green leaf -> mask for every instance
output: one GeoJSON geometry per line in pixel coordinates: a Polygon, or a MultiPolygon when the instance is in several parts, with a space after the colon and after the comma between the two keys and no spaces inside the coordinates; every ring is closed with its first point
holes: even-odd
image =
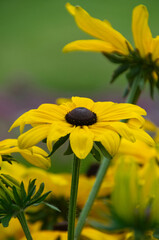
{"type": "Polygon", "coordinates": [[[101,161],[101,156],[98,150],[93,146],[92,151],[91,149],[91,153],[93,156],[97,161],[101,161]]]}
{"type": "Polygon", "coordinates": [[[21,181],[20,187],[21,197],[24,203],[24,199],[25,200],[27,195],[24,187],[24,183],[22,182],[21,181]]]}
{"type": "Polygon", "coordinates": [[[59,140],[55,142],[53,146],[53,150],[51,152],[48,156],[49,157],[61,146],[66,142],[69,136],[69,134],[65,136],[60,138],[59,140]]]}
{"type": "Polygon", "coordinates": [[[0,199],[0,203],[6,213],[7,212],[9,211],[11,206],[9,204],[6,200],[7,199],[0,199]]]}
{"type": "Polygon", "coordinates": [[[64,155],[69,155],[73,153],[70,143],[70,140],[68,146],[68,147],[66,151],[65,150],[64,155]]]}
{"type": "Polygon", "coordinates": [[[15,186],[13,186],[12,190],[13,188],[13,193],[15,200],[16,204],[20,206],[22,206],[22,200],[19,195],[15,186]]]}
{"type": "Polygon", "coordinates": [[[20,183],[14,178],[7,174],[1,174],[0,177],[1,179],[4,183],[5,184],[8,186],[12,187],[14,184],[16,187],[20,187],[20,183]]]}
{"type": "Polygon", "coordinates": [[[104,156],[108,159],[113,158],[111,156],[100,142],[95,142],[95,143],[98,147],[104,156]]]}
{"type": "Polygon", "coordinates": [[[32,199],[36,199],[39,198],[42,193],[44,189],[44,183],[41,183],[39,188],[35,195],[34,195],[32,199]]]}
{"type": "Polygon", "coordinates": [[[43,204],[47,206],[53,210],[60,212],[61,212],[61,210],[53,205],[50,204],[46,202],[40,202],[43,204]]]}
{"type": "Polygon", "coordinates": [[[31,182],[31,180],[29,181],[28,190],[27,200],[29,200],[31,197],[35,192],[36,187],[35,183],[36,179],[32,180],[31,182]]]}
{"type": "Polygon", "coordinates": [[[50,193],[52,192],[50,191],[44,194],[40,197],[39,198],[34,200],[34,199],[29,202],[26,206],[27,207],[33,205],[39,205],[44,199],[45,201],[45,199],[49,194],[50,193]]]}
{"type": "Polygon", "coordinates": [[[12,215],[9,215],[5,216],[5,217],[1,219],[1,224],[2,222],[3,227],[8,227],[10,221],[12,217],[12,215]]]}

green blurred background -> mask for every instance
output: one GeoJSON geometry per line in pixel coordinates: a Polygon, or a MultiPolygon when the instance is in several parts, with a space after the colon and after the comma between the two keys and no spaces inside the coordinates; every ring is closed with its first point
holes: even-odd
{"type": "MultiPolygon", "coordinates": [[[[76,25],[73,18],[65,8],[66,0],[0,0],[0,97],[0,121],[1,139],[8,137],[12,137],[16,135],[16,131],[10,134],[7,131],[13,121],[24,112],[31,108],[35,108],[44,102],[54,102],[57,97],[69,97],[75,95],[91,97],[95,100],[112,100],[120,102],[124,101],[122,96],[126,83],[124,75],[115,83],[111,86],[109,83],[112,73],[116,66],[108,62],[101,53],[74,52],[65,54],[61,53],[64,45],[74,40],[85,39],[92,38],[80,30],[76,25]]],[[[147,0],[143,1],[133,0],[71,0],[72,5],[80,5],[96,18],[109,20],[114,28],[119,31],[133,44],[131,28],[131,23],[132,9],[139,4],[146,4],[150,16],[149,23],[153,36],[159,35],[159,0],[147,0]]],[[[155,101],[152,101],[149,96],[148,87],[147,87],[138,104],[148,110],[148,117],[159,125],[158,97],[158,93],[155,94],[155,101]]]]}

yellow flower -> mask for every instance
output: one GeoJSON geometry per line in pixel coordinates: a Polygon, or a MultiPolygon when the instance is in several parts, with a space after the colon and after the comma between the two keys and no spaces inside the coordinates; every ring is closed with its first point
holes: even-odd
{"type": "Polygon", "coordinates": [[[132,143],[126,140],[127,139],[122,139],[121,142],[118,153],[115,157],[115,159],[118,159],[120,155],[132,156],[136,161],[137,162],[142,165],[146,164],[151,158],[155,158],[159,160],[159,151],[157,147],[156,148],[156,144],[152,146],[149,145],[142,141],[138,140],[137,139],[135,143],[132,143]],[[142,148],[142,152],[141,150],[142,148]]]}
{"type": "MultiPolygon", "coordinates": [[[[75,41],[66,45],[63,50],[65,52],[77,50],[90,51],[103,52],[110,53],[115,52],[124,55],[129,55],[129,51],[132,50],[133,52],[133,48],[126,38],[112,27],[110,23],[106,20],[102,21],[98,19],[91,17],[84,9],[79,6],[74,7],[68,2],[66,5],[67,10],[74,16],[76,23],[80,29],[100,40],[83,40],[75,41]]],[[[138,49],[140,53],[141,57],[146,57],[149,53],[153,53],[152,58],[154,60],[158,59],[159,55],[159,38],[153,39],[148,25],[148,13],[146,7],[143,5],[139,5],[134,8],[133,12],[132,21],[132,28],[134,39],[136,49],[138,49]]]]}
{"type": "Polygon", "coordinates": [[[112,203],[111,208],[113,219],[117,222],[119,226],[140,231],[144,236],[148,231],[152,231],[159,227],[159,208],[158,204],[159,198],[159,191],[158,193],[159,185],[159,169],[155,159],[151,159],[147,165],[145,165],[144,169],[140,170],[134,161],[132,157],[126,158],[122,157],[120,161],[115,177],[115,186],[111,196],[112,203]]]}
{"type": "Polygon", "coordinates": [[[153,141],[150,136],[141,129],[141,128],[144,123],[144,119],[140,115],[146,115],[146,111],[136,105],[119,103],[119,104],[111,102],[95,102],[88,98],[72,97],[72,101],[64,103],[60,105],[50,104],[43,104],[37,109],[31,110],[25,113],[14,122],[10,130],[15,127],[20,126],[21,132],[26,124],[31,124],[33,128],[19,136],[18,141],[20,149],[32,147],[42,140],[47,138],[47,145],[49,150],[52,151],[52,142],[54,142],[61,138],[69,135],[69,139],[71,148],[74,153],[78,158],[83,159],[91,152],[94,142],[100,142],[112,157],[117,152],[120,142],[120,136],[125,138],[135,143],[136,138],[142,139],[149,144],[153,144],[153,141]],[[132,119],[127,123],[121,122],[119,121],[125,119],[132,119]]]}
{"type": "MultiPolygon", "coordinates": [[[[63,240],[67,240],[67,231],[56,231],[46,230],[44,230],[42,231],[33,232],[32,235],[32,236],[34,240],[45,240],[43,239],[52,240],[59,240],[57,239],[63,240]]],[[[26,240],[26,238],[24,237],[19,240],[26,240]]]]}
{"type": "Polygon", "coordinates": [[[20,153],[25,160],[34,165],[43,168],[47,168],[51,166],[50,158],[47,157],[48,155],[45,151],[40,148],[36,146],[31,147],[27,149],[20,149],[18,145],[18,140],[16,139],[6,139],[0,142],[0,157],[2,160],[4,155],[9,155],[13,153],[20,153]]]}
{"type": "MultiPolygon", "coordinates": [[[[18,219],[16,218],[12,218],[10,221],[9,226],[7,228],[2,226],[2,223],[0,226],[0,232],[1,232],[0,236],[0,240],[10,240],[8,239],[18,240],[22,238],[23,237],[24,237],[24,233],[20,223],[18,219]]],[[[38,231],[39,227],[40,227],[40,223],[39,222],[35,224],[28,224],[29,226],[29,228],[32,234],[34,231],[38,231]]],[[[27,240],[26,239],[26,238],[23,239],[27,240]]]]}
{"type": "Polygon", "coordinates": [[[79,6],[74,7],[69,2],[65,5],[67,9],[74,18],[78,27],[85,32],[89,34],[95,38],[90,40],[82,40],[74,41],[68,44],[63,48],[63,52],[67,52],[79,50],[82,51],[87,51],[102,52],[111,61],[116,63],[120,63],[119,68],[115,71],[113,76],[112,81],[116,79],[122,73],[129,69],[129,73],[127,75],[129,82],[130,88],[132,84],[131,82],[133,77],[140,76],[140,81],[142,81],[139,85],[141,90],[144,81],[148,80],[149,80],[151,88],[151,94],[153,97],[153,88],[155,83],[158,89],[159,87],[159,60],[159,36],[153,39],[150,29],[148,25],[148,13],[147,9],[144,5],[140,5],[136,6],[133,10],[132,19],[132,29],[135,46],[135,49],[132,46],[124,36],[113,28],[109,22],[105,20],[104,21],[91,17],[84,9],[79,6]]]}
{"type": "Polygon", "coordinates": [[[79,6],[74,7],[69,3],[67,3],[66,6],[67,10],[73,15],[78,26],[81,29],[99,40],[94,39],[90,40],[83,40],[75,41],[66,45],[63,50],[65,52],[77,50],[90,51],[100,52],[104,52],[108,53],[117,52],[124,55],[128,55],[129,51],[128,46],[132,49],[131,45],[130,44],[121,34],[111,27],[111,24],[107,21],[101,21],[98,19],[91,17],[84,9],[79,6]]]}

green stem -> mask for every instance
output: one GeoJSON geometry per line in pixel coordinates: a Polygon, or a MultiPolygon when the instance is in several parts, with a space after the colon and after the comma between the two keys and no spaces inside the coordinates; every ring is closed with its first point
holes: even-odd
{"type": "Polygon", "coordinates": [[[80,159],[79,159],[75,156],[74,155],[73,167],[72,174],[71,191],[69,207],[68,224],[68,240],[74,240],[75,223],[76,213],[76,204],[78,189],[79,176],[80,164],[80,159]]]}
{"type": "Polygon", "coordinates": [[[28,227],[26,219],[23,211],[21,211],[17,216],[18,220],[19,220],[25,234],[27,240],[33,240],[32,236],[31,235],[30,231],[28,227]]]}
{"type": "Polygon", "coordinates": [[[127,99],[126,102],[127,103],[129,103],[136,104],[138,100],[141,93],[141,91],[139,87],[139,79],[140,78],[136,77],[133,82],[133,84],[127,99]]]}
{"type": "Polygon", "coordinates": [[[82,211],[78,220],[78,221],[75,232],[75,240],[79,239],[80,235],[80,234],[85,223],[85,221],[87,217],[95,199],[97,195],[102,182],[109,166],[110,162],[110,161],[112,158],[110,155],[109,158],[104,158],[101,164],[97,174],[96,180],[92,189],[90,193],[87,201],[82,211]]]}

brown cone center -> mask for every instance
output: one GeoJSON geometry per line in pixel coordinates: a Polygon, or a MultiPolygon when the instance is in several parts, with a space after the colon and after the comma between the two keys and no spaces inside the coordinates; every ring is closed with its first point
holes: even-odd
{"type": "Polygon", "coordinates": [[[82,107],[80,107],[73,109],[73,110],[66,114],[65,118],[68,123],[78,126],[82,126],[87,125],[85,126],[91,125],[97,122],[97,117],[95,113],[86,108],[82,107]]]}

